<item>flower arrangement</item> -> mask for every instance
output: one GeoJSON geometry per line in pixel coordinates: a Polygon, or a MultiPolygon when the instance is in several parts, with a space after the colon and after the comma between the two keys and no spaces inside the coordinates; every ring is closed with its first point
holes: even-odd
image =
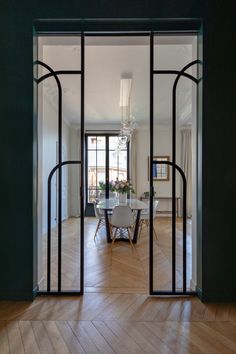
{"type": "Polygon", "coordinates": [[[131,183],[129,181],[125,180],[118,180],[118,178],[117,177],[116,181],[112,181],[111,184],[111,191],[113,192],[122,193],[122,194],[130,192],[133,193],[135,193],[131,183]]]}

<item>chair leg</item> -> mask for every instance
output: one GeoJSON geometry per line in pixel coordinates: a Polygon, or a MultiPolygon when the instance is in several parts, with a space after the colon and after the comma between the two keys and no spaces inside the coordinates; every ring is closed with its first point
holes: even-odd
{"type": "Polygon", "coordinates": [[[112,236],[113,230],[113,226],[109,224],[110,234],[111,240],[113,237],[112,236]]]}
{"type": "Polygon", "coordinates": [[[95,240],[97,233],[100,227],[101,221],[101,219],[99,219],[95,233],[94,237],[94,241],[95,240]]]}
{"type": "MultiPolygon", "coordinates": [[[[112,242],[111,246],[113,246],[116,238],[118,228],[116,228],[114,235],[112,238],[112,242]]],[[[111,235],[112,235],[112,234],[111,233],[111,235]]]]}
{"type": "Polygon", "coordinates": [[[140,229],[139,232],[139,238],[141,235],[142,228],[143,226],[143,221],[145,220],[140,220],[140,227],[139,225],[140,229]]]}
{"type": "MultiPolygon", "coordinates": [[[[154,225],[153,226],[153,232],[155,236],[156,240],[158,240],[158,238],[154,225]]],[[[150,221],[148,220],[147,219],[145,223],[147,227],[147,229],[150,225],[150,221]]]]}
{"type": "Polygon", "coordinates": [[[158,240],[158,238],[155,228],[153,226],[153,229],[156,240],[158,240]]]}
{"type": "MultiPolygon", "coordinates": [[[[153,232],[155,236],[156,240],[158,240],[158,238],[154,225],[153,226],[153,232]]],[[[150,224],[150,221],[149,220],[147,226],[151,225],[150,224]]]]}
{"type": "Polygon", "coordinates": [[[129,240],[132,247],[133,252],[135,249],[134,245],[133,244],[130,232],[129,228],[127,228],[129,240]]]}
{"type": "Polygon", "coordinates": [[[118,228],[116,228],[114,235],[114,239],[116,239],[116,235],[117,235],[118,228]]]}

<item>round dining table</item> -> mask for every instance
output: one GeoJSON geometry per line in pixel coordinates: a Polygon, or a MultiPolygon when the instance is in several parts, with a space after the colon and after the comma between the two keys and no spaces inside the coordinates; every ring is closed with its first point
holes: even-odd
{"type": "MultiPolygon", "coordinates": [[[[120,205],[122,206],[126,205],[130,207],[132,211],[136,211],[136,217],[134,230],[132,242],[135,243],[137,242],[139,227],[140,217],[142,209],[143,210],[148,209],[148,205],[145,203],[137,199],[127,199],[127,203],[120,203],[118,199],[116,198],[113,198],[109,199],[104,199],[100,201],[99,202],[96,207],[102,210],[104,210],[106,229],[107,242],[112,242],[111,233],[110,235],[109,216],[109,212],[113,210],[115,207],[120,205]]],[[[121,240],[127,241],[129,240],[125,238],[121,238],[121,240]]]]}

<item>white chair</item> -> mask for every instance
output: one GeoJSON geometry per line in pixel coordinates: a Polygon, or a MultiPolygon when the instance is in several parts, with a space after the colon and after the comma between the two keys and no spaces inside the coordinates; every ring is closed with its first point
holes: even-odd
{"type": "Polygon", "coordinates": [[[126,229],[130,243],[132,247],[134,250],[134,246],[132,240],[131,234],[132,228],[134,224],[134,219],[132,211],[130,207],[128,206],[116,206],[113,211],[113,212],[110,223],[111,236],[112,240],[112,245],[114,244],[117,234],[118,229],[126,229]],[[115,229],[114,236],[113,234],[114,228],[115,229]]]}
{"type": "MultiPolygon", "coordinates": [[[[140,217],[139,227],[140,227],[139,235],[141,235],[141,233],[143,226],[149,227],[150,223],[149,209],[145,209],[147,210],[142,211],[140,217]]],[[[153,202],[153,221],[156,217],[158,204],[159,202],[160,201],[156,200],[154,201],[153,202]]],[[[153,231],[157,241],[158,238],[157,235],[154,224],[153,226],[153,231]]],[[[148,203],[148,208],[149,206],[149,201],[148,203]]]]}
{"type": "Polygon", "coordinates": [[[94,241],[95,240],[97,233],[102,226],[105,226],[105,219],[104,210],[102,210],[98,208],[97,209],[97,205],[96,202],[93,202],[94,208],[94,210],[96,218],[98,218],[98,222],[94,237],[94,241]]]}

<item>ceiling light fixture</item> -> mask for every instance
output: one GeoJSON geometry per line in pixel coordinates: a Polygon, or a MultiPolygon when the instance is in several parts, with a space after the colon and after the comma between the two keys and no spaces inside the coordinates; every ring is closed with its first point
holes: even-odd
{"type": "Polygon", "coordinates": [[[118,138],[118,149],[123,149],[127,147],[127,143],[129,142],[132,135],[136,127],[136,122],[134,117],[130,113],[130,102],[132,83],[132,78],[128,77],[130,78],[121,78],[120,81],[120,102],[119,104],[121,108],[121,127],[120,132],[118,138]]]}

